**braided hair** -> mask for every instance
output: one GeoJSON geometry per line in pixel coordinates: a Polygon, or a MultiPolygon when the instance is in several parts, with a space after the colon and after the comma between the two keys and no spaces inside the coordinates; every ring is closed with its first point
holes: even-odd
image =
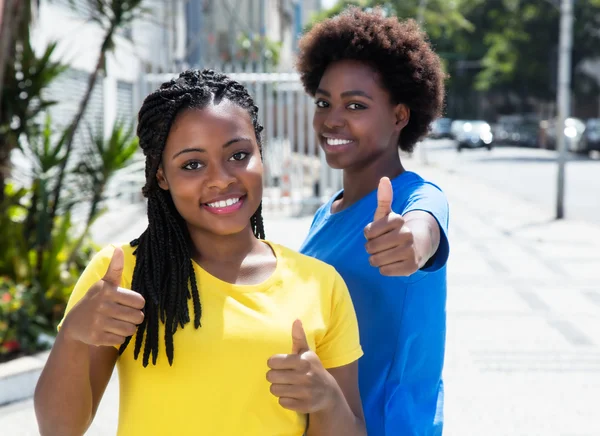
{"type": "MultiPolygon", "coordinates": [[[[156,177],[169,131],[178,113],[189,108],[201,109],[226,99],[248,111],[254,127],[257,141],[262,156],[261,132],[263,128],[258,121],[258,109],[245,87],[225,75],[209,70],[189,70],[180,74],[178,78],[164,83],[145,99],[139,112],[137,133],[140,145],[146,157],[145,173],[146,183],[141,192],[147,199],[148,226],[138,239],[131,241],[130,245],[135,248],[136,261],[132,281],[132,289],[140,293],[146,300],[144,321],[137,328],[134,351],[134,357],[137,361],[143,344],[143,367],[148,366],[150,353],[155,366],[159,348],[159,321],[165,325],[164,342],[168,362],[172,366],[174,356],[173,337],[178,328],[190,322],[188,299],[192,299],[194,315],[194,328],[200,328],[202,309],[199,296],[199,289],[192,263],[192,242],[184,220],[176,209],[169,192],[159,188],[156,177]]],[[[265,239],[261,203],[249,222],[256,238],[265,239]]],[[[120,348],[120,354],[125,350],[131,340],[129,336],[120,348]]]]}

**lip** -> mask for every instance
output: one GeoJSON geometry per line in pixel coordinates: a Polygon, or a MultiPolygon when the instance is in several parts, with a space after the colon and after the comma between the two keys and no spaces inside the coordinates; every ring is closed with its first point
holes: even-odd
{"type": "Polygon", "coordinates": [[[202,204],[215,203],[213,202],[221,201],[225,201],[229,199],[234,199],[244,197],[247,195],[243,193],[230,193],[228,194],[222,195],[214,197],[208,200],[202,202],[202,204]]]}
{"type": "Polygon", "coordinates": [[[208,201],[201,204],[201,207],[211,213],[218,215],[225,215],[234,213],[238,211],[244,204],[246,200],[247,196],[242,194],[237,194],[235,195],[231,194],[229,195],[216,197],[208,201]],[[219,201],[225,201],[229,199],[236,199],[239,198],[239,201],[236,203],[228,206],[222,207],[212,207],[208,206],[208,203],[213,203],[219,201]]]}
{"type": "Polygon", "coordinates": [[[325,133],[321,134],[321,136],[326,139],[336,139],[345,140],[354,141],[353,138],[348,137],[343,135],[332,134],[328,133],[325,133]]]}
{"type": "Polygon", "coordinates": [[[321,134],[321,143],[323,148],[325,152],[330,153],[340,153],[345,152],[351,148],[356,143],[354,139],[346,137],[339,135],[325,134],[321,134]],[[350,141],[349,143],[338,145],[331,145],[327,143],[327,139],[336,139],[350,141]]]}

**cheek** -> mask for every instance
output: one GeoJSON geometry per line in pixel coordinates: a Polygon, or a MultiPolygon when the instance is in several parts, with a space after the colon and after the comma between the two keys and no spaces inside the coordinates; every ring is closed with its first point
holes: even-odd
{"type": "Polygon", "coordinates": [[[367,117],[363,117],[356,119],[352,126],[354,134],[365,139],[370,143],[379,144],[383,142],[387,142],[394,131],[394,124],[386,114],[375,114],[374,112],[373,116],[367,117]]]}
{"type": "Polygon", "coordinates": [[[316,130],[320,130],[321,126],[323,125],[324,117],[323,115],[318,112],[315,112],[313,116],[312,123],[313,129],[316,130]]]}
{"type": "Polygon", "coordinates": [[[260,158],[258,157],[252,159],[246,168],[243,176],[249,189],[257,190],[256,195],[262,196],[263,172],[263,164],[260,158]]]}
{"type": "Polygon", "coordinates": [[[191,207],[195,207],[197,198],[198,199],[202,182],[198,176],[193,177],[192,175],[187,176],[184,174],[178,174],[175,176],[170,177],[169,184],[169,191],[178,209],[191,207]]]}

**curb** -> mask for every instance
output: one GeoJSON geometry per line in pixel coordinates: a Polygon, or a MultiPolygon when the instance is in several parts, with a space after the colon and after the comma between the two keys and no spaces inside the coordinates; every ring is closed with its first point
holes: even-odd
{"type": "Polygon", "coordinates": [[[49,350],[29,356],[19,358],[0,364],[0,406],[1,406],[31,398],[33,396],[38,379],[49,355],[49,350]]]}

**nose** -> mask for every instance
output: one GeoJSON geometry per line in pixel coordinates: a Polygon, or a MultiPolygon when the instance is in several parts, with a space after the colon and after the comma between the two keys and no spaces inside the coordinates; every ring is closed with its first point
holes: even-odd
{"type": "Polygon", "coordinates": [[[335,109],[333,108],[325,115],[324,124],[328,129],[334,129],[342,127],[346,124],[341,110],[335,109]]]}
{"type": "Polygon", "coordinates": [[[208,171],[207,186],[210,188],[214,188],[220,190],[220,191],[225,190],[231,185],[235,183],[236,179],[235,177],[227,167],[226,165],[218,164],[213,164],[208,167],[208,171]]]}

